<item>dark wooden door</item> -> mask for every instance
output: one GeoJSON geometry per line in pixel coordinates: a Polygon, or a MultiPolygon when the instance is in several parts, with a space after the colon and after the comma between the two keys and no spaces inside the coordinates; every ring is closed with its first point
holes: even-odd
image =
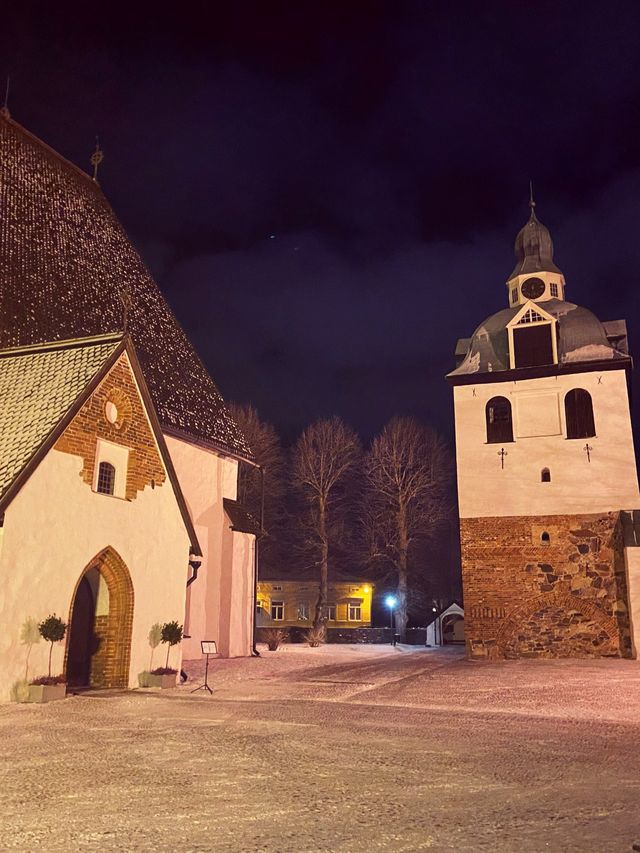
{"type": "Polygon", "coordinates": [[[78,587],[74,602],[70,627],[69,644],[67,663],[67,682],[69,686],[84,687],[89,686],[90,682],[91,662],[92,655],[95,650],[94,630],[95,622],[95,603],[91,586],[87,578],[83,577],[78,587]]]}

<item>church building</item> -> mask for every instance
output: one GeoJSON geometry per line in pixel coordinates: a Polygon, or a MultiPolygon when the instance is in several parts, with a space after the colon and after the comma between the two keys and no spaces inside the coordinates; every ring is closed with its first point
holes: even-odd
{"type": "Polygon", "coordinates": [[[515,242],[516,265],[505,286],[507,307],[482,322],[471,337],[457,342],[457,367],[447,377],[453,386],[466,642],[469,657],[491,658],[596,656],[637,657],[640,647],[640,504],[628,383],[632,366],[624,320],[601,322],[590,311],[567,300],[565,277],[556,264],[550,232],[537,218],[532,198],[529,218],[515,242]]]}
{"type": "Polygon", "coordinates": [[[37,624],[55,613],[68,625],[66,642],[53,649],[53,674],[64,674],[69,687],[125,688],[138,685],[138,675],[149,666],[148,636],[151,625],[184,619],[188,558],[201,550],[131,339],[114,336],[98,337],[14,348],[0,352],[0,625],[0,699],[8,698],[9,687],[21,679],[47,674],[47,650],[45,642],[29,649],[27,623],[37,624]]]}
{"type": "MultiPolygon", "coordinates": [[[[108,203],[97,181],[97,164],[92,178],[15,122],[4,109],[0,115],[0,367],[12,360],[46,359],[48,367],[20,387],[34,413],[49,406],[49,393],[57,378],[57,359],[72,359],[112,346],[125,346],[121,357],[134,360],[140,369],[135,383],[118,380],[111,402],[118,412],[132,413],[139,391],[148,423],[155,423],[156,460],[144,457],[144,471],[138,471],[139,451],[131,442],[139,434],[137,425],[118,431],[96,414],[92,451],[59,434],[53,444],[41,434],[29,436],[29,454],[18,461],[5,456],[13,451],[1,444],[0,469],[11,468],[0,493],[4,512],[3,549],[12,548],[1,557],[0,600],[14,601],[14,593],[26,595],[28,572],[54,592],[59,579],[52,567],[65,559],[77,582],[94,566],[98,552],[124,564],[132,548],[143,563],[126,567],[132,582],[134,633],[139,608],[150,617],[154,609],[146,599],[152,587],[172,594],[172,607],[156,607],[152,621],[175,620],[184,624],[183,657],[200,658],[200,640],[215,640],[221,656],[250,655],[253,641],[256,528],[236,500],[239,461],[252,461],[251,449],[229,414],[217,388],[108,203]],[[78,477],[94,495],[91,511],[73,503],[78,513],[62,534],[52,505],[60,496],[59,469],[72,464],[58,453],[74,455],[78,477]],[[128,544],[117,547],[112,519],[116,507],[95,494],[102,461],[114,467],[115,493],[124,503],[119,511],[128,544]],[[24,564],[24,553],[44,554],[44,542],[51,553],[49,568],[24,564]],[[22,491],[34,489],[30,478],[51,477],[39,483],[41,504],[30,504],[22,491]],[[160,496],[171,492],[174,505],[170,523],[160,513],[160,496]],[[159,509],[155,524],[138,516],[138,506],[159,509]],[[20,550],[19,556],[12,527],[18,515],[20,550]],[[181,575],[181,591],[178,596],[173,579],[175,571],[181,575]],[[81,527],[95,525],[90,537],[81,527]],[[24,526],[29,513],[33,524],[24,526]]],[[[72,386],[59,388],[49,425],[52,430],[67,424],[66,414],[92,385],[94,374],[89,370],[72,386]]],[[[42,596],[35,619],[49,615],[42,596]]],[[[3,618],[3,632],[19,630],[3,618]]],[[[57,614],[69,618],[71,610],[57,614]]]]}

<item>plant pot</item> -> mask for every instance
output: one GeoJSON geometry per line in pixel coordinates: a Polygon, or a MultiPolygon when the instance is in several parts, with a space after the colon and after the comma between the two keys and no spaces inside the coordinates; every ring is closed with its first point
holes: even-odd
{"type": "Polygon", "coordinates": [[[177,673],[159,675],[146,672],[139,676],[139,683],[140,687],[149,688],[159,688],[164,689],[175,688],[176,686],[177,673]]]}
{"type": "Polygon", "coordinates": [[[66,698],[66,691],[67,685],[64,683],[49,685],[29,685],[29,697],[28,702],[33,703],[44,703],[66,698]]]}

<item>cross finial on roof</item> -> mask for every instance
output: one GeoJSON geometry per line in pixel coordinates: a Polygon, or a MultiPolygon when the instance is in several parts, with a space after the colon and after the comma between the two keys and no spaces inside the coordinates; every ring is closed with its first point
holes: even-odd
{"type": "Polygon", "coordinates": [[[0,111],[6,118],[10,117],[8,106],[8,102],[10,86],[10,75],[7,75],[6,85],[5,90],[5,95],[3,105],[0,111]]]}
{"type": "Polygon", "coordinates": [[[90,161],[94,168],[93,176],[93,180],[97,182],[98,168],[102,162],[104,158],[104,152],[100,149],[98,137],[96,135],[96,146],[94,151],[91,156],[90,161]]]}

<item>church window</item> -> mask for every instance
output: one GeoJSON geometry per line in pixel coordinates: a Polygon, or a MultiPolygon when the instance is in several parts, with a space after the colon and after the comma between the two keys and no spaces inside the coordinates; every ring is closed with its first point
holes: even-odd
{"type": "Polygon", "coordinates": [[[511,299],[514,304],[517,300],[518,296],[518,292],[517,288],[513,288],[511,292],[511,299]]]}
{"type": "Polygon", "coordinates": [[[550,534],[546,531],[541,534],[541,543],[544,545],[549,545],[550,543],[550,534]]]}
{"type": "Polygon", "coordinates": [[[554,282],[553,282],[551,283],[550,284],[550,292],[553,297],[558,297],[558,284],[554,282]]]}
{"type": "Polygon", "coordinates": [[[272,620],[277,621],[284,621],[284,601],[271,601],[271,616],[272,620]]]}
{"type": "Polygon", "coordinates": [[[541,472],[541,482],[551,482],[551,476],[550,469],[547,468],[543,468],[541,472]]]}
{"type": "Polygon", "coordinates": [[[544,317],[540,314],[531,308],[530,308],[519,318],[517,325],[528,325],[533,323],[544,322],[544,317]]]}
{"type": "Polygon", "coordinates": [[[508,399],[501,396],[490,398],[486,406],[486,419],[487,443],[500,443],[513,441],[513,430],[511,405],[508,399]]]}
{"type": "Polygon", "coordinates": [[[592,437],[596,435],[592,399],[588,391],[580,388],[569,390],[565,397],[566,432],[568,439],[592,437]]]}
{"type": "Polygon", "coordinates": [[[102,494],[113,495],[114,493],[115,477],[115,467],[107,462],[101,462],[99,466],[97,485],[97,492],[102,494]]]}
{"type": "Polygon", "coordinates": [[[108,422],[113,425],[117,424],[119,415],[118,409],[116,405],[113,401],[110,400],[105,403],[105,416],[108,422]]]}

